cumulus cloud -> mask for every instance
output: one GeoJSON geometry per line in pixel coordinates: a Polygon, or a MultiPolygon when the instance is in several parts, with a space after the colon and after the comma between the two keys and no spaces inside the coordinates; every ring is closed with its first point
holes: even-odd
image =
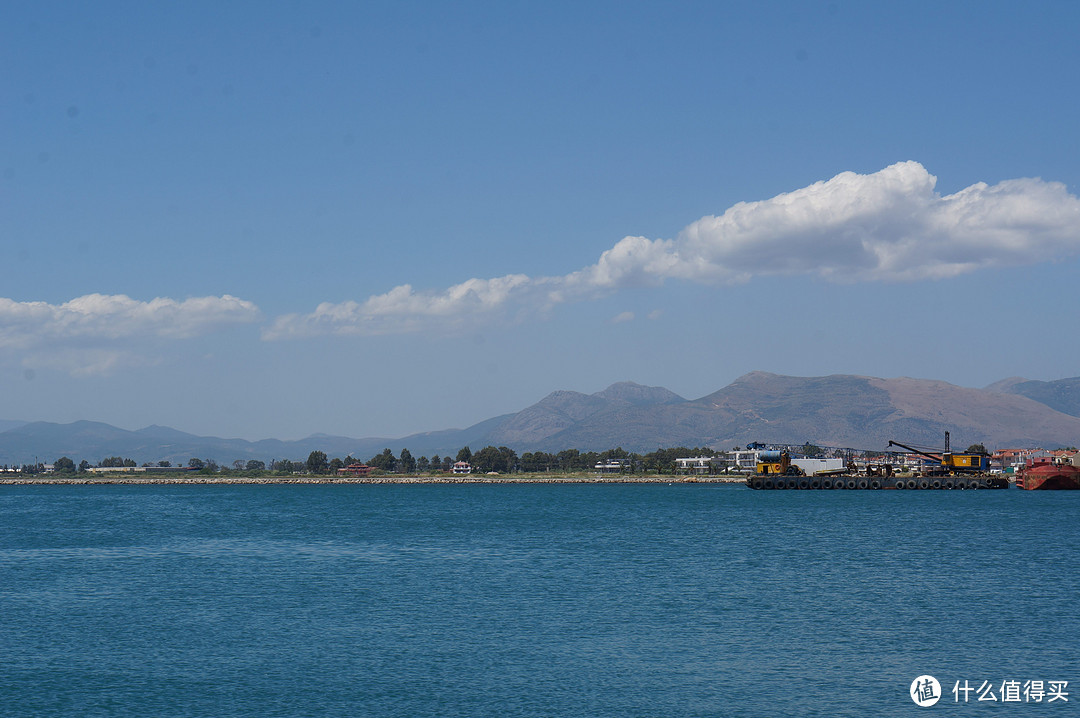
{"type": "Polygon", "coordinates": [[[409,285],[401,285],[384,294],[372,296],[363,302],[322,303],[311,314],[289,314],[279,317],[264,333],[264,338],[273,339],[325,334],[360,334],[369,335],[418,331],[434,325],[457,326],[466,319],[502,311],[508,306],[526,307],[560,302],[547,295],[549,287],[556,290],[557,280],[532,279],[525,275],[517,274],[491,279],[471,279],[439,292],[417,292],[409,285]]]}
{"type": "Polygon", "coordinates": [[[457,324],[502,312],[520,313],[545,309],[563,302],[580,301],[624,288],[657,285],[671,279],[718,285],[743,283],[756,277],[810,275],[837,282],[886,281],[898,282],[948,278],[982,269],[1055,260],[1080,255],[1080,200],[1059,183],[1033,178],[1007,180],[994,185],[977,183],[949,196],[936,192],[937,178],[916,162],[901,162],[869,175],[849,172],[767,200],[737,203],[718,216],[706,216],[688,225],[674,239],[624,238],[602,254],[595,264],[563,276],[532,278],[519,274],[493,279],[471,279],[444,291],[416,292],[407,284],[360,303],[322,304],[313,313],[282,316],[263,335],[268,338],[323,334],[407,332],[445,323],[457,324]]]}
{"type": "Polygon", "coordinates": [[[160,297],[144,303],[123,295],[89,294],[58,305],[45,302],[20,302],[0,297],[0,350],[48,350],[53,354],[40,357],[42,364],[56,363],[56,357],[83,356],[83,361],[70,362],[66,359],[60,362],[75,373],[90,371],[101,372],[120,365],[132,341],[150,338],[180,339],[189,338],[228,325],[255,322],[259,316],[259,310],[253,303],[231,296],[190,298],[182,301],[160,297]]]}

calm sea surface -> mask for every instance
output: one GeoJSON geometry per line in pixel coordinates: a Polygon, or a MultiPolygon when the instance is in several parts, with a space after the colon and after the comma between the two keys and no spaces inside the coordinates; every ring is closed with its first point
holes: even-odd
{"type": "Polygon", "coordinates": [[[0,487],[0,716],[666,716],[1080,715],[1080,492],[752,491],[743,486],[700,485],[408,485],[0,487]],[[1069,701],[1015,703],[955,702],[952,687],[965,679],[974,687],[1014,680],[1068,681],[1069,701]],[[907,694],[914,677],[937,676],[945,695],[937,706],[920,709],[907,694]]]}

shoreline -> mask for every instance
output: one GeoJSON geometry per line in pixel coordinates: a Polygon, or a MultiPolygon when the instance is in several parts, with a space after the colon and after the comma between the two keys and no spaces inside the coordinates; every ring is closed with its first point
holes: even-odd
{"type": "Polygon", "coordinates": [[[654,476],[552,476],[516,478],[500,476],[446,476],[320,477],[268,477],[162,476],[138,477],[119,475],[111,476],[81,477],[31,477],[15,479],[0,478],[0,486],[39,485],[228,485],[325,484],[345,485],[350,484],[604,484],[745,483],[745,477],[721,476],[676,476],[672,475],[654,476]]]}

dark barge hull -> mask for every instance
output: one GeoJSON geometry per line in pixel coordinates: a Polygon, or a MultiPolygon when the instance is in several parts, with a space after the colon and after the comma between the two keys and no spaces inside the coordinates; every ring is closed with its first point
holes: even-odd
{"type": "Polygon", "coordinates": [[[971,476],[908,477],[876,477],[854,476],[802,477],[767,475],[754,475],[747,478],[746,485],[755,490],[840,490],[951,490],[1004,489],[1009,487],[1008,479],[1000,476],[975,475],[971,476]]]}
{"type": "Polygon", "coordinates": [[[1017,479],[1017,487],[1026,490],[1080,490],[1080,468],[1069,465],[1056,465],[1048,463],[1038,463],[1021,471],[1017,479]]]}

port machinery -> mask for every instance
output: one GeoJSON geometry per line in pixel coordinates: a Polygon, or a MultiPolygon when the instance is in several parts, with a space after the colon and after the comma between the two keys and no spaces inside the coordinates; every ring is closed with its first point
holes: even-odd
{"type": "Polygon", "coordinates": [[[951,490],[997,489],[1008,488],[1008,482],[1006,478],[991,476],[920,476],[916,477],[880,476],[871,476],[846,474],[822,477],[765,476],[755,474],[747,478],[746,483],[752,489],[844,489],[951,490]]]}
{"type": "MultiPolygon", "coordinates": [[[[746,479],[747,486],[759,490],[781,489],[824,490],[836,489],[953,490],[997,489],[1008,488],[1010,482],[1004,476],[988,474],[988,456],[968,452],[953,454],[949,449],[949,432],[945,433],[945,451],[919,449],[894,441],[889,442],[890,447],[897,446],[934,463],[929,470],[913,476],[898,476],[891,463],[867,464],[865,470],[859,470],[853,461],[840,459],[807,459],[792,456],[792,449],[801,447],[784,446],[758,452],[757,472],[746,479]]],[[[748,448],[760,449],[766,445],[752,444],[748,448]]]]}

